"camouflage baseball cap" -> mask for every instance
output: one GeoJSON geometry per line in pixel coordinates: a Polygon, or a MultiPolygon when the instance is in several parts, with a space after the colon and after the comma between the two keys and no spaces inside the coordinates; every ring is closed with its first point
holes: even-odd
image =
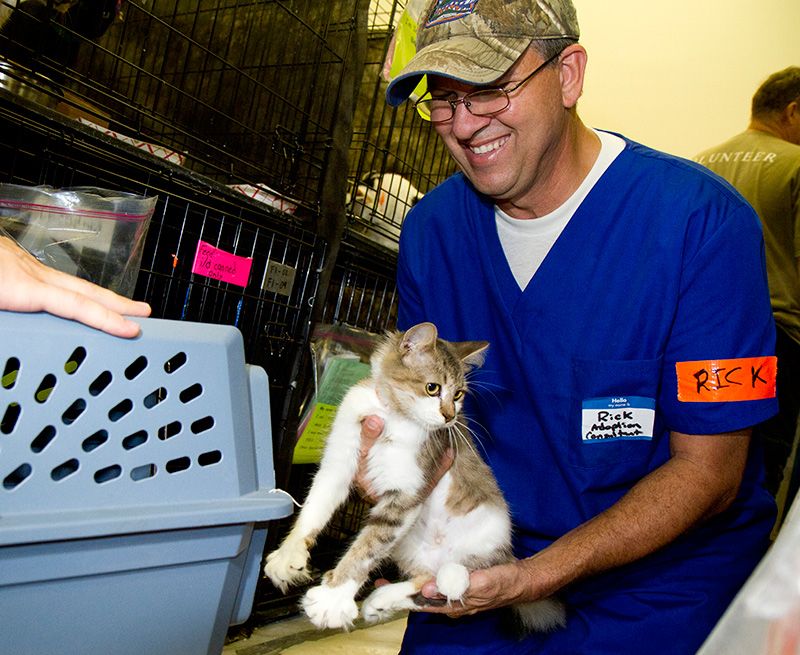
{"type": "Polygon", "coordinates": [[[423,14],[416,35],[417,53],[391,82],[386,93],[388,104],[396,106],[406,101],[424,74],[435,74],[473,84],[488,84],[502,76],[524,52],[532,40],[539,40],[580,37],[576,12],[571,0],[432,0],[423,14]]]}

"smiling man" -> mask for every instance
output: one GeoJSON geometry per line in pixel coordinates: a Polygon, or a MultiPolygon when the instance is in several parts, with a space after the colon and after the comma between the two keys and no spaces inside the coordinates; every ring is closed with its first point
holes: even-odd
{"type": "MultiPolygon", "coordinates": [[[[398,275],[400,329],[429,320],[450,340],[487,339],[491,345],[485,366],[475,374],[470,409],[485,455],[509,502],[515,527],[516,563],[473,572],[463,602],[448,607],[426,606],[411,615],[402,653],[510,653],[694,653],[766,550],[776,508],[764,487],[760,444],[751,443],[751,426],[776,413],[774,337],[758,218],[740,196],[716,177],[697,166],[583,124],[576,110],[588,61],[570,0],[437,0],[426,9],[417,32],[417,54],[387,88],[389,104],[401,104],[426,74],[429,90],[417,103],[462,170],[426,195],[409,214],[402,229],[398,275]],[[515,602],[538,600],[554,593],[567,605],[567,627],[519,640],[505,629],[500,609],[515,602]],[[727,385],[721,372],[733,369],[760,373],[727,385]],[[714,371],[698,386],[698,373],[714,371]]],[[[437,596],[433,582],[423,587],[423,596],[437,596]]],[[[365,439],[377,433],[365,427],[365,439]]]]}

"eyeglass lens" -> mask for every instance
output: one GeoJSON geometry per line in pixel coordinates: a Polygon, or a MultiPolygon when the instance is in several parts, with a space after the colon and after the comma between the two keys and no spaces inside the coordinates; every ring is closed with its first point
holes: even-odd
{"type": "Polygon", "coordinates": [[[469,112],[477,116],[489,115],[503,110],[509,105],[509,97],[503,89],[486,89],[470,93],[457,100],[450,98],[431,98],[420,102],[429,108],[431,122],[446,122],[454,116],[455,106],[459,103],[463,103],[469,112]]]}

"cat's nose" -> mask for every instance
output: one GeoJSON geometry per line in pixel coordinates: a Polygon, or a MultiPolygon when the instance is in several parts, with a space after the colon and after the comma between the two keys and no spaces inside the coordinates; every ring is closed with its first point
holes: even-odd
{"type": "Polygon", "coordinates": [[[444,405],[442,404],[440,410],[441,414],[445,420],[446,423],[452,421],[455,416],[455,408],[453,404],[444,405]]]}

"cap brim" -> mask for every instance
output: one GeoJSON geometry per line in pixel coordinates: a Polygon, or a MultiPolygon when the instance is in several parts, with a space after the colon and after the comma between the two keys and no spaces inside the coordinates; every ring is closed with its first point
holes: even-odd
{"type": "Polygon", "coordinates": [[[389,105],[398,106],[407,100],[424,75],[435,75],[477,85],[488,84],[498,79],[511,67],[529,44],[530,38],[504,38],[502,51],[471,36],[458,36],[432,44],[419,51],[390,83],[386,92],[386,98],[389,105]]]}

